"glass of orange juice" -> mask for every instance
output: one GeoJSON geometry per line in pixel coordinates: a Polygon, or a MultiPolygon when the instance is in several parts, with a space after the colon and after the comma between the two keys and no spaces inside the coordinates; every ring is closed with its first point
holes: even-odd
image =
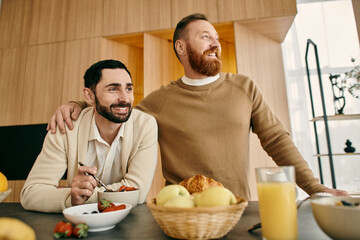
{"type": "Polygon", "coordinates": [[[263,239],[270,240],[294,240],[298,239],[297,213],[296,200],[296,194],[295,171],[293,166],[286,166],[282,167],[256,168],[256,174],[257,186],[259,201],[259,207],[262,230],[263,239]]]}

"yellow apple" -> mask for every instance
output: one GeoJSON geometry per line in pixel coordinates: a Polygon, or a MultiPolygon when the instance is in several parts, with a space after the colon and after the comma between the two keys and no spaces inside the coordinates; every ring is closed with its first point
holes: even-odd
{"type": "Polygon", "coordinates": [[[34,240],[36,239],[36,235],[34,230],[28,225],[22,221],[18,219],[6,217],[1,217],[0,220],[0,239],[6,239],[21,240],[25,239],[30,240],[34,240]]]}
{"type": "Polygon", "coordinates": [[[177,196],[172,198],[168,200],[167,200],[163,206],[168,207],[175,207],[186,208],[190,208],[194,207],[194,203],[192,199],[187,196],[177,196]]]}
{"type": "Polygon", "coordinates": [[[156,205],[162,206],[166,203],[165,202],[174,197],[181,196],[191,197],[190,196],[190,195],[186,188],[180,185],[173,184],[175,185],[170,185],[166,186],[160,190],[156,197],[156,205]]]}
{"type": "Polygon", "coordinates": [[[197,196],[196,196],[194,200],[196,206],[199,207],[224,206],[227,206],[231,204],[235,204],[236,202],[236,198],[234,194],[229,190],[226,188],[218,186],[214,186],[216,187],[211,187],[206,189],[197,196]]]}

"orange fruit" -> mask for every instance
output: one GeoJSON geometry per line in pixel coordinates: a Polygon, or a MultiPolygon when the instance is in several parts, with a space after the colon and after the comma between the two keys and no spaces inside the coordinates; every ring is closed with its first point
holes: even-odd
{"type": "Polygon", "coordinates": [[[5,175],[1,172],[0,173],[0,192],[3,192],[7,190],[8,188],[8,181],[5,175]]]}

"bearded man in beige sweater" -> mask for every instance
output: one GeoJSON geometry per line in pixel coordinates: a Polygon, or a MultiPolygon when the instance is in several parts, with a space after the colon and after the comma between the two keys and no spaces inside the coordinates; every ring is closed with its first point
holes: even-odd
{"type": "MultiPolygon", "coordinates": [[[[248,179],[250,170],[249,155],[249,131],[252,130],[259,138],[263,148],[279,166],[294,165],[296,170],[296,182],[308,194],[319,192],[327,192],[337,195],[348,195],[345,191],[330,189],[319,183],[294,144],[289,134],[268,106],[259,90],[251,79],[240,74],[220,73],[222,63],[220,59],[221,51],[218,35],[215,29],[203,14],[193,14],[184,18],[178,23],[174,33],[173,44],[175,53],[184,68],[185,76],[151,93],[142,100],[136,108],[152,115],[156,118],[159,128],[159,137],[163,174],[168,184],[175,184],[186,178],[199,174],[214,178],[236,194],[247,199],[251,199],[248,179]]],[[[60,129],[64,129],[64,120],[71,129],[71,117],[75,119],[81,109],[82,102],[66,104],[60,107],[51,120],[47,128],[55,130],[56,118],[60,129]]]]}
{"type": "Polygon", "coordinates": [[[140,196],[139,203],[143,203],[150,188],[156,167],[158,146],[157,135],[158,131],[156,121],[153,116],[132,108],[134,100],[133,87],[130,73],[124,64],[115,60],[103,60],[92,65],[86,72],[84,76],[85,83],[84,94],[92,106],[84,109],[74,123],[74,129],[64,134],[60,133],[54,134],[48,133],[44,141],[43,148],[27,178],[21,193],[21,204],[25,209],[46,212],[60,212],[67,207],[87,203],[94,203],[98,201],[98,191],[105,191],[104,187],[98,187],[97,181],[88,174],[94,174],[105,184],[107,188],[115,191],[119,189],[121,185],[130,186],[140,189],[140,196]],[[62,188],[58,186],[59,181],[67,170],[67,187],[62,188]],[[86,166],[78,166],[80,161],[86,166]]]}

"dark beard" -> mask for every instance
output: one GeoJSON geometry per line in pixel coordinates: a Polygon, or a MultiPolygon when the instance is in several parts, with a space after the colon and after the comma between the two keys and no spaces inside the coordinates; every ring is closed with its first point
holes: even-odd
{"type": "Polygon", "coordinates": [[[100,104],[98,99],[95,94],[96,111],[103,117],[108,120],[115,123],[121,123],[126,122],[129,118],[131,114],[132,110],[131,104],[130,103],[122,102],[110,105],[110,109],[100,104]],[[111,108],[113,108],[114,107],[129,107],[129,110],[127,114],[125,115],[121,115],[119,116],[115,115],[111,112],[111,108]]]}
{"type": "Polygon", "coordinates": [[[206,51],[202,55],[198,53],[193,49],[189,43],[187,43],[187,53],[189,58],[189,62],[192,69],[201,74],[208,76],[214,76],[220,72],[221,71],[222,63],[220,59],[208,60],[206,60],[206,56],[207,56],[209,52],[217,48],[218,47],[215,47],[206,51]]]}

